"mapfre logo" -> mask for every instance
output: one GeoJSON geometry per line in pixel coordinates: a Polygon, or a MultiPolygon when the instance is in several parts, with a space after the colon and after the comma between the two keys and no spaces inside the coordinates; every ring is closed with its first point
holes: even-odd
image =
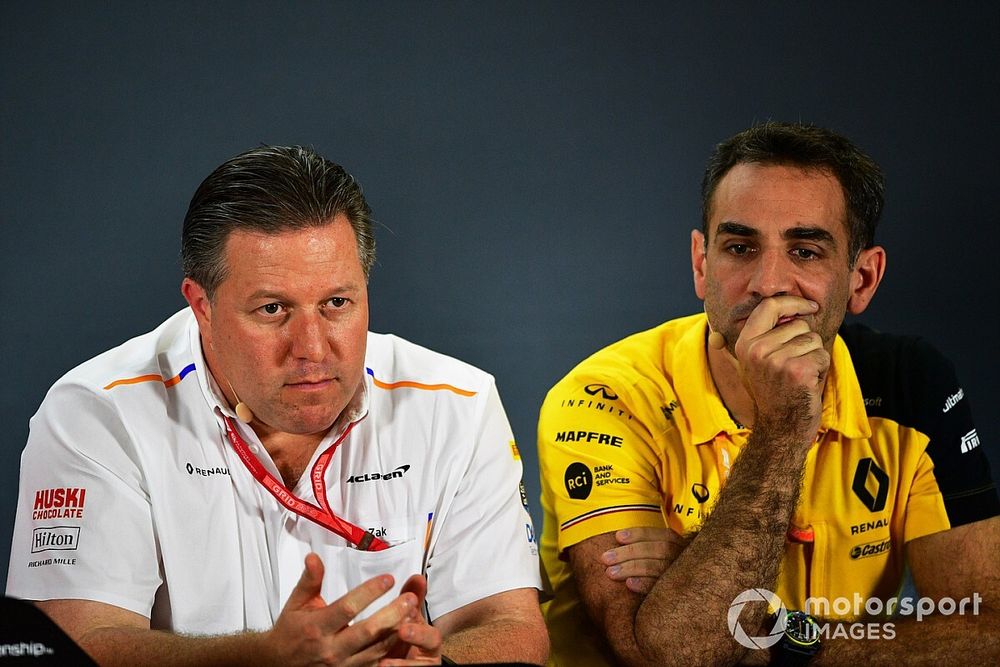
{"type": "Polygon", "coordinates": [[[66,487],[59,487],[50,489],[36,490],[32,516],[32,520],[53,519],[82,519],[86,494],[86,488],[66,487]]]}
{"type": "Polygon", "coordinates": [[[591,443],[621,448],[623,443],[623,438],[620,436],[592,431],[584,431],[561,431],[556,434],[555,442],[570,442],[591,443]]]}

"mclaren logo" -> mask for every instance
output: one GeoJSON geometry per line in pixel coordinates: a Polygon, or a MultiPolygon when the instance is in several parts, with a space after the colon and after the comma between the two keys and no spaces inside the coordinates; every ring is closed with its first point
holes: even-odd
{"type": "Polygon", "coordinates": [[[386,481],[402,477],[410,469],[410,465],[404,464],[389,472],[376,472],[360,475],[352,475],[345,481],[348,483],[356,483],[374,481],[386,481]]]}

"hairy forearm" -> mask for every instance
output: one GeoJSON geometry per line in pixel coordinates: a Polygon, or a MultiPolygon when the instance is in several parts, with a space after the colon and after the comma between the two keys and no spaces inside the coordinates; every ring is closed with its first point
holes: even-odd
{"type": "MultiPolygon", "coordinates": [[[[822,639],[822,647],[813,664],[820,665],[853,665],[862,664],[875,666],[888,665],[996,664],[1000,661],[1000,613],[987,609],[976,615],[929,616],[918,621],[912,618],[874,622],[859,622],[856,627],[864,626],[864,632],[856,630],[856,636],[866,635],[857,639],[833,636],[837,626],[834,622],[828,625],[827,638],[822,639]]],[[[844,631],[849,633],[850,628],[846,626],[844,631]]]]}
{"type": "MultiPolygon", "coordinates": [[[[726,664],[738,662],[746,650],[733,640],[727,625],[727,614],[734,597],[749,588],[772,588],[777,576],[790,519],[798,497],[807,449],[800,436],[779,433],[765,427],[758,427],[736,463],[717,504],[697,535],[661,577],[641,605],[636,616],[636,643],[643,656],[651,663],[726,664]]],[[[762,605],[748,605],[740,620],[744,628],[755,629],[763,620],[767,609],[762,605]]]]}
{"type": "Polygon", "coordinates": [[[510,619],[500,618],[485,623],[464,628],[444,637],[442,653],[450,659],[460,664],[492,662],[520,662],[539,665],[545,664],[549,650],[548,638],[544,626],[536,623],[527,623],[520,619],[510,619]]]}
{"type": "Polygon", "coordinates": [[[107,627],[90,630],[79,638],[79,645],[101,666],[152,664],[178,667],[192,665],[261,665],[268,664],[265,648],[264,634],[258,633],[243,633],[231,635],[207,637],[179,635],[161,631],[135,628],[107,627]]]}

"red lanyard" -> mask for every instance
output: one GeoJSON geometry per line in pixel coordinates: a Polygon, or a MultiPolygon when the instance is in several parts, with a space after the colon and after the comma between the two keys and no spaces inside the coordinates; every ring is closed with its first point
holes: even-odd
{"type": "Polygon", "coordinates": [[[387,549],[389,545],[369,532],[335,515],[330,509],[326,494],[324,475],[334,452],[357,422],[351,422],[337,441],[320,455],[311,473],[311,478],[315,495],[322,507],[302,500],[289,490],[265,468],[250,451],[245,441],[241,438],[229,417],[224,415],[228,439],[250,473],[261,484],[286,508],[324,527],[347,540],[361,550],[376,551],[387,549]]]}

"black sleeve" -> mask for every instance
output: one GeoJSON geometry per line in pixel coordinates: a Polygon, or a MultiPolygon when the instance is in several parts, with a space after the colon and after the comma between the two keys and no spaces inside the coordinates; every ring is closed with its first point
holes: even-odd
{"type": "Polygon", "coordinates": [[[882,401],[865,401],[868,415],[887,418],[925,434],[929,439],[927,453],[934,465],[934,472],[952,527],[1000,515],[1000,498],[991,476],[989,462],[975,428],[969,399],[957,378],[953,364],[923,339],[882,334],[857,324],[842,326],[841,335],[849,347],[864,397],[880,397],[882,401]]]}

